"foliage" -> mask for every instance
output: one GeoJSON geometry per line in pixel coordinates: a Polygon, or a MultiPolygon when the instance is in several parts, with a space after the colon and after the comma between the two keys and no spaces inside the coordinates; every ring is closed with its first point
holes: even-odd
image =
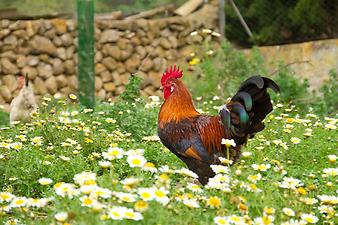
{"type": "MultiPolygon", "coordinates": [[[[226,98],[234,94],[242,81],[252,75],[258,74],[262,75],[266,74],[262,57],[259,53],[258,49],[253,49],[253,52],[249,59],[242,53],[231,46],[229,42],[223,42],[220,50],[217,51],[214,56],[204,56],[201,64],[197,66],[198,73],[202,74],[197,81],[194,77],[184,76],[192,92],[193,96],[201,96],[210,97],[217,95],[223,98],[226,98]]],[[[207,52],[211,49],[206,49],[205,52],[207,52]]]]}
{"type": "Polygon", "coordinates": [[[9,115],[8,113],[1,110],[0,111],[0,127],[3,126],[8,126],[9,124],[9,115]]]}
{"type": "Polygon", "coordinates": [[[320,98],[318,102],[321,103],[323,108],[321,112],[325,112],[329,114],[337,113],[338,109],[338,94],[337,96],[338,88],[338,82],[337,71],[333,70],[331,70],[329,74],[329,80],[325,82],[323,86],[320,89],[321,94],[320,98]]]}
{"type": "MultiPolygon", "coordinates": [[[[10,192],[15,195],[30,198],[51,198],[47,205],[40,207],[26,206],[17,208],[13,202],[2,201],[3,193],[0,196],[0,224],[13,221],[24,224],[59,224],[54,215],[65,211],[69,217],[61,223],[80,224],[184,224],[212,224],[215,217],[234,215],[259,220],[266,214],[268,208],[272,208],[269,212],[276,225],[291,219],[281,211],[286,207],[295,211],[294,219],[300,219],[301,215],[310,213],[320,219],[319,223],[338,222],[334,212],[329,214],[320,213],[319,207],[329,205],[320,201],[318,196],[323,195],[336,196],[337,183],[336,176],[324,173],[325,169],[336,167],[337,161],[329,161],[328,156],[336,154],[336,131],[333,126],[337,119],[320,120],[315,114],[303,118],[298,116],[293,117],[287,116],[293,113],[292,107],[278,106],[266,121],[266,128],[247,144],[244,155],[238,163],[231,167],[229,172],[222,175],[231,182],[230,190],[226,191],[197,186],[198,190],[189,188],[194,184],[195,180],[188,176],[178,172],[184,165],[156,139],[139,139],[130,134],[136,126],[127,124],[136,122],[131,118],[114,113],[123,103],[127,106],[118,109],[125,115],[138,111],[148,124],[141,122],[139,129],[146,130],[156,130],[154,119],[158,111],[158,106],[153,109],[146,106],[145,102],[137,103],[137,107],[130,107],[131,103],[138,102],[135,76],[128,87],[128,97],[118,100],[122,104],[100,104],[93,113],[88,109],[82,109],[75,103],[68,101],[55,101],[45,98],[45,103],[40,112],[31,124],[24,125],[20,124],[10,129],[3,129],[0,133],[0,192],[10,192]],[[119,220],[112,220],[110,210],[115,206],[121,206],[133,209],[140,200],[139,189],[145,187],[160,187],[167,191],[168,204],[162,204],[155,200],[147,201],[148,207],[142,214],[143,220],[135,222],[127,219],[119,220]],[[131,167],[127,161],[128,155],[124,155],[121,159],[108,160],[103,158],[103,154],[110,146],[117,146],[130,153],[129,149],[144,149],[144,158],[155,165],[157,172],[153,173],[145,171],[142,167],[131,167]],[[61,182],[72,183],[79,193],[69,197],[61,197],[56,190],[63,192],[68,189],[60,189],[61,182]],[[279,187],[285,176],[298,179],[303,183],[301,187],[287,189],[279,187]],[[84,184],[75,184],[74,176],[83,172],[94,172],[96,180],[87,180],[84,184]],[[107,198],[96,197],[100,192],[92,192],[96,186],[112,190],[112,196],[107,198]],[[118,197],[120,192],[132,195],[137,199],[129,202],[118,197]],[[220,205],[214,207],[208,203],[208,199],[215,196],[220,199],[220,205]],[[138,178],[138,182],[128,185],[122,184],[125,178],[138,178]],[[42,185],[37,181],[43,177],[53,179],[49,185],[42,185]],[[253,165],[269,165],[267,170],[255,170],[253,165]],[[102,167],[99,163],[105,160],[112,163],[106,168],[102,167]],[[87,196],[96,203],[90,205],[82,199],[87,196]],[[41,145],[32,140],[41,136],[41,145]],[[262,178],[254,181],[250,178],[258,175],[262,178]],[[174,172],[167,169],[158,170],[165,165],[174,172]],[[299,138],[299,143],[292,141],[295,137],[299,138]],[[197,207],[190,203],[197,202],[197,207]],[[3,208],[8,205],[13,208],[3,208]]],[[[212,104],[203,104],[204,111],[220,104],[222,100],[217,100],[212,104]]]]}
{"type": "Polygon", "coordinates": [[[126,90],[121,94],[115,102],[110,104],[110,108],[105,106],[105,110],[112,118],[116,117],[119,125],[123,131],[130,132],[133,138],[139,140],[143,137],[147,135],[152,135],[156,133],[156,128],[149,128],[155,126],[149,126],[156,124],[157,118],[156,114],[150,113],[148,112],[156,109],[144,109],[143,105],[144,101],[140,96],[140,89],[141,79],[136,74],[130,77],[129,83],[126,86],[126,90]]]}
{"type": "Polygon", "coordinates": [[[338,21],[335,15],[337,6],[333,1],[327,0],[323,1],[309,0],[286,1],[282,0],[278,0],[270,4],[263,0],[237,0],[236,4],[245,20],[252,31],[253,35],[252,39],[246,34],[244,29],[240,23],[238,17],[230,3],[225,6],[227,24],[226,31],[227,37],[232,41],[242,45],[265,44],[263,45],[290,42],[296,42],[317,39],[325,37],[333,37],[338,35],[333,27],[337,27],[338,21]]]}
{"type": "MultiPolygon", "coordinates": [[[[259,75],[269,77],[275,81],[281,89],[281,93],[277,96],[274,92],[270,91],[273,100],[282,102],[286,104],[294,104],[299,108],[300,112],[306,112],[311,108],[320,115],[324,115],[337,113],[337,75],[333,69],[330,73],[330,79],[321,89],[321,96],[315,93],[310,91],[308,81],[300,79],[285,63],[279,62],[274,73],[269,74],[265,68],[264,61],[262,56],[257,48],[253,48],[249,56],[245,56],[244,53],[233,48],[228,42],[223,42],[221,48],[211,56],[206,55],[195,68],[200,77],[196,80],[195,76],[186,75],[184,78],[194,97],[202,96],[206,100],[213,98],[213,96],[217,96],[224,100],[234,95],[241,83],[250,76],[255,75],[259,75]]],[[[206,47],[205,52],[211,50],[206,47]]]]}
{"type": "Polygon", "coordinates": [[[142,79],[136,75],[132,75],[129,80],[128,84],[126,85],[125,90],[119,97],[119,102],[127,101],[128,102],[135,102],[136,99],[140,97],[140,87],[142,79]]]}
{"type": "Polygon", "coordinates": [[[118,6],[118,9],[124,12],[138,12],[151,9],[157,7],[161,5],[171,4],[175,4],[177,6],[182,4],[186,1],[182,0],[155,0],[157,1],[151,0],[135,0],[131,2],[130,2],[127,4],[122,4],[118,6]]]}
{"type": "MultiPolygon", "coordinates": [[[[16,8],[21,12],[25,14],[32,15],[36,15],[52,13],[57,12],[76,12],[76,4],[77,0],[48,0],[50,1],[42,0],[2,0],[0,3],[0,8],[7,8],[12,7],[16,8]]],[[[136,1],[134,0],[130,1],[120,0],[94,0],[95,6],[95,12],[100,13],[121,10],[126,13],[139,12],[144,10],[148,10],[154,7],[171,3],[178,5],[182,4],[185,0],[140,0],[136,1]]]]}
{"type": "Polygon", "coordinates": [[[279,63],[277,69],[277,71],[274,77],[274,79],[281,89],[280,98],[282,102],[289,103],[293,103],[302,104],[307,100],[312,99],[313,95],[311,98],[308,88],[309,88],[308,82],[306,79],[302,81],[287,67],[283,63],[279,63]]]}

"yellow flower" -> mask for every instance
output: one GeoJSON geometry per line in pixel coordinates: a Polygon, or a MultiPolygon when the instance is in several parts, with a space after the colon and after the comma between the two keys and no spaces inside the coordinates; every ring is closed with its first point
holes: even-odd
{"type": "Polygon", "coordinates": [[[15,142],[11,144],[11,148],[15,149],[16,150],[20,150],[22,147],[22,143],[18,142],[15,142]]]}
{"type": "Polygon", "coordinates": [[[307,205],[313,205],[317,203],[319,201],[317,199],[313,198],[305,198],[300,200],[305,203],[307,205]]]}
{"type": "Polygon", "coordinates": [[[234,140],[232,139],[226,139],[222,138],[221,144],[225,145],[228,149],[230,147],[233,146],[231,147],[236,147],[236,144],[234,140]]]}
{"type": "Polygon", "coordinates": [[[144,165],[143,170],[152,172],[153,173],[157,172],[157,168],[156,168],[154,163],[150,162],[146,162],[144,165]]]}
{"type": "Polygon", "coordinates": [[[238,205],[239,210],[243,213],[244,213],[248,212],[248,208],[245,204],[241,203],[238,205]]]}
{"type": "Polygon", "coordinates": [[[260,173],[254,175],[250,175],[248,176],[248,180],[254,183],[255,183],[260,180],[261,180],[262,177],[260,173]]]}
{"type": "Polygon", "coordinates": [[[0,192],[0,202],[10,202],[15,196],[12,194],[8,192],[0,192]]]}
{"type": "Polygon", "coordinates": [[[302,195],[306,195],[307,193],[307,192],[304,188],[300,187],[298,189],[297,187],[297,192],[302,195]]]}
{"type": "Polygon", "coordinates": [[[116,120],[111,118],[106,118],[106,120],[104,120],[108,123],[112,123],[112,124],[116,123],[116,120]]]}
{"type": "Polygon", "coordinates": [[[264,213],[268,214],[269,215],[274,214],[275,213],[275,209],[271,207],[265,207],[264,209],[264,213]]]}
{"type": "Polygon", "coordinates": [[[159,176],[159,180],[162,182],[168,182],[170,179],[168,175],[164,173],[159,176]]]}
{"type": "Polygon", "coordinates": [[[136,202],[134,206],[135,210],[139,212],[143,212],[147,210],[149,207],[149,205],[146,201],[140,200],[136,202]]]}
{"type": "Polygon", "coordinates": [[[230,224],[227,219],[226,217],[220,217],[218,216],[214,218],[214,222],[218,225],[229,225],[230,224]]]}
{"type": "Polygon", "coordinates": [[[54,181],[52,179],[48,178],[41,178],[37,181],[42,185],[48,185],[52,183],[54,181]]]}
{"type": "Polygon", "coordinates": [[[319,219],[315,216],[311,214],[302,214],[301,217],[301,219],[307,222],[308,223],[314,224],[318,222],[319,219]]]}
{"type": "Polygon", "coordinates": [[[219,208],[221,204],[221,199],[215,196],[211,197],[207,200],[207,205],[211,207],[212,208],[219,208]]]}
{"type": "Polygon", "coordinates": [[[55,216],[54,216],[57,221],[61,222],[65,222],[68,218],[68,213],[66,212],[62,212],[55,214],[55,216]]]}
{"type": "Polygon", "coordinates": [[[271,165],[269,164],[262,164],[256,165],[258,164],[252,164],[252,168],[255,170],[257,170],[263,172],[268,171],[266,170],[270,169],[271,165]]]}
{"type": "Polygon", "coordinates": [[[295,212],[290,208],[283,208],[282,210],[284,214],[290,217],[295,216],[295,212]]]}
{"type": "Polygon", "coordinates": [[[76,100],[77,98],[78,97],[74,94],[69,94],[69,98],[73,100],[76,100]]]}
{"type": "Polygon", "coordinates": [[[300,139],[296,137],[293,137],[290,139],[293,144],[299,144],[301,140],[300,139]]]}
{"type": "Polygon", "coordinates": [[[197,57],[192,58],[189,62],[189,65],[195,65],[199,63],[200,61],[201,60],[197,57]]]}
{"type": "Polygon", "coordinates": [[[84,141],[86,143],[93,143],[93,140],[89,138],[85,138],[84,141]]]}
{"type": "Polygon", "coordinates": [[[329,161],[329,162],[334,163],[335,163],[338,157],[335,155],[328,155],[329,161]]]}
{"type": "Polygon", "coordinates": [[[100,220],[108,220],[109,218],[110,217],[106,214],[103,214],[100,216],[100,220]]]}
{"type": "Polygon", "coordinates": [[[94,203],[93,199],[91,199],[91,198],[87,196],[84,196],[80,198],[81,203],[82,203],[81,205],[83,206],[92,207],[94,203]]]}
{"type": "Polygon", "coordinates": [[[325,185],[328,187],[332,187],[333,185],[333,183],[331,182],[327,182],[325,185]]]}
{"type": "Polygon", "coordinates": [[[146,160],[143,156],[135,154],[133,154],[128,156],[127,161],[130,167],[143,167],[146,162],[146,160]]]}
{"type": "Polygon", "coordinates": [[[26,206],[26,205],[28,202],[27,198],[23,197],[16,197],[18,198],[14,198],[12,201],[10,206],[14,208],[18,207],[22,207],[26,206]]]}
{"type": "Polygon", "coordinates": [[[287,118],[286,122],[288,123],[292,123],[296,120],[293,118],[287,118]]]}
{"type": "Polygon", "coordinates": [[[153,199],[154,199],[153,189],[151,188],[140,188],[138,191],[139,196],[145,201],[149,201],[153,199]]]}

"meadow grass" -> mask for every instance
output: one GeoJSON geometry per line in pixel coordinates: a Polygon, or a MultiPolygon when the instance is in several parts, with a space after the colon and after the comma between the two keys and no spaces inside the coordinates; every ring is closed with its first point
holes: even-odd
{"type": "MultiPolygon", "coordinates": [[[[289,107],[278,104],[266,120],[266,128],[249,141],[240,160],[234,166],[221,168],[218,182],[205,187],[200,186],[192,174],[184,169],[185,165],[159,142],[156,132],[156,119],[160,103],[160,99],[154,98],[147,103],[138,97],[131,101],[122,100],[116,103],[100,103],[95,111],[81,108],[74,102],[57,101],[45,98],[43,106],[30,124],[23,125],[19,124],[11,128],[3,127],[0,134],[0,223],[15,224],[173,224],[302,224],[310,223],[326,224],[337,224],[338,185],[337,147],[337,118],[322,118],[310,113],[300,117],[295,107],[289,107]],[[141,195],[142,190],[149,195],[141,195]]],[[[207,113],[216,114],[217,108],[224,101],[216,99],[212,101],[196,101],[197,107],[207,113]]]]}

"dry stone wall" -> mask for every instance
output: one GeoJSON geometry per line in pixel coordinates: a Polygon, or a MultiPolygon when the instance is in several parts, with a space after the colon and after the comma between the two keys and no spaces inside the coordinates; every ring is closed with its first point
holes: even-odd
{"type": "MultiPolygon", "coordinates": [[[[141,90],[144,95],[160,94],[159,90],[161,73],[166,66],[173,63],[181,65],[185,62],[191,53],[195,51],[195,47],[200,45],[206,38],[211,38],[201,32],[195,35],[190,35],[191,32],[205,28],[217,31],[217,5],[206,4],[198,11],[187,17],[173,17],[149,20],[142,19],[136,20],[95,20],[95,86],[96,96],[101,99],[105,99],[119,95],[123,90],[131,74],[136,72],[145,79],[141,90]]],[[[66,96],[70,93],[76,93],[77,85],[77,36],[75,20],[53,19],[51,20],[18,21],[0,20],[0,105],[4,105],[7,111],[11,101],[18,93],[16,80],[18,75],[28,74],[29,80],[33,85],[36,97],[38,102],[44,95],[66,96]]],[[[219,37],[214,37],[215,43],[219,41],[219,37]]]]}

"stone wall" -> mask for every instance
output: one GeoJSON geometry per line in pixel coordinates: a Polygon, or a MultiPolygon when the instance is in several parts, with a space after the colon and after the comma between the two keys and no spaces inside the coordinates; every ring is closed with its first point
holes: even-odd
{"type": "MultiPolygon", "coordinates": [[[[138,72],[144,79],[141,92],[146,95],[160,94],[158,90],[160,83],[161,74],[166,66],[173,63],[182,65],[194,50],[195,46],[200,45],[206,38],[215,43],[219,42],[219,37],[201,32],[195,35],[189,35],[194,31],[206,28],[217,31],[217,5],[206,4],[199,10],[187,17],[173,17],[149,20],[142,19],[138,20],[95,20],[95,84],[96,96],[101,99],[106,99],[120,94],[132,73],[138,72]]],[[[27,74],[33,86],[37,100],[46,94],[52,95],[65,96],[71,93],[76,93],[77,85],[77,54],[77,39],[76,24],[74,20],[54,19],[52,20],[17,21],[0,20],[0,105],[4,105],[6,111],[11,101],[18,93],[16,79],[20,75],[27,74]]]]}
{"type": "MultiPolygon", "coordinates": [[[[271,46],[263,46],[258,48],[263,57],[267,68],[270,72],[274,72],[276,69],[276,65],[279,61],[283,61],[287,65],[295,72],[295,75],[303,79],[308,79],[309,81],[310,88],[314,89],[318,89],[329,76],[328,75],[330,70],[335,69],[338,73],[338,39],[331,39],[327,40],[323,40],[292,44],[271,46]]],[[[250,55],[250,49],[248,49],[243,51],[250,55]]]]}

